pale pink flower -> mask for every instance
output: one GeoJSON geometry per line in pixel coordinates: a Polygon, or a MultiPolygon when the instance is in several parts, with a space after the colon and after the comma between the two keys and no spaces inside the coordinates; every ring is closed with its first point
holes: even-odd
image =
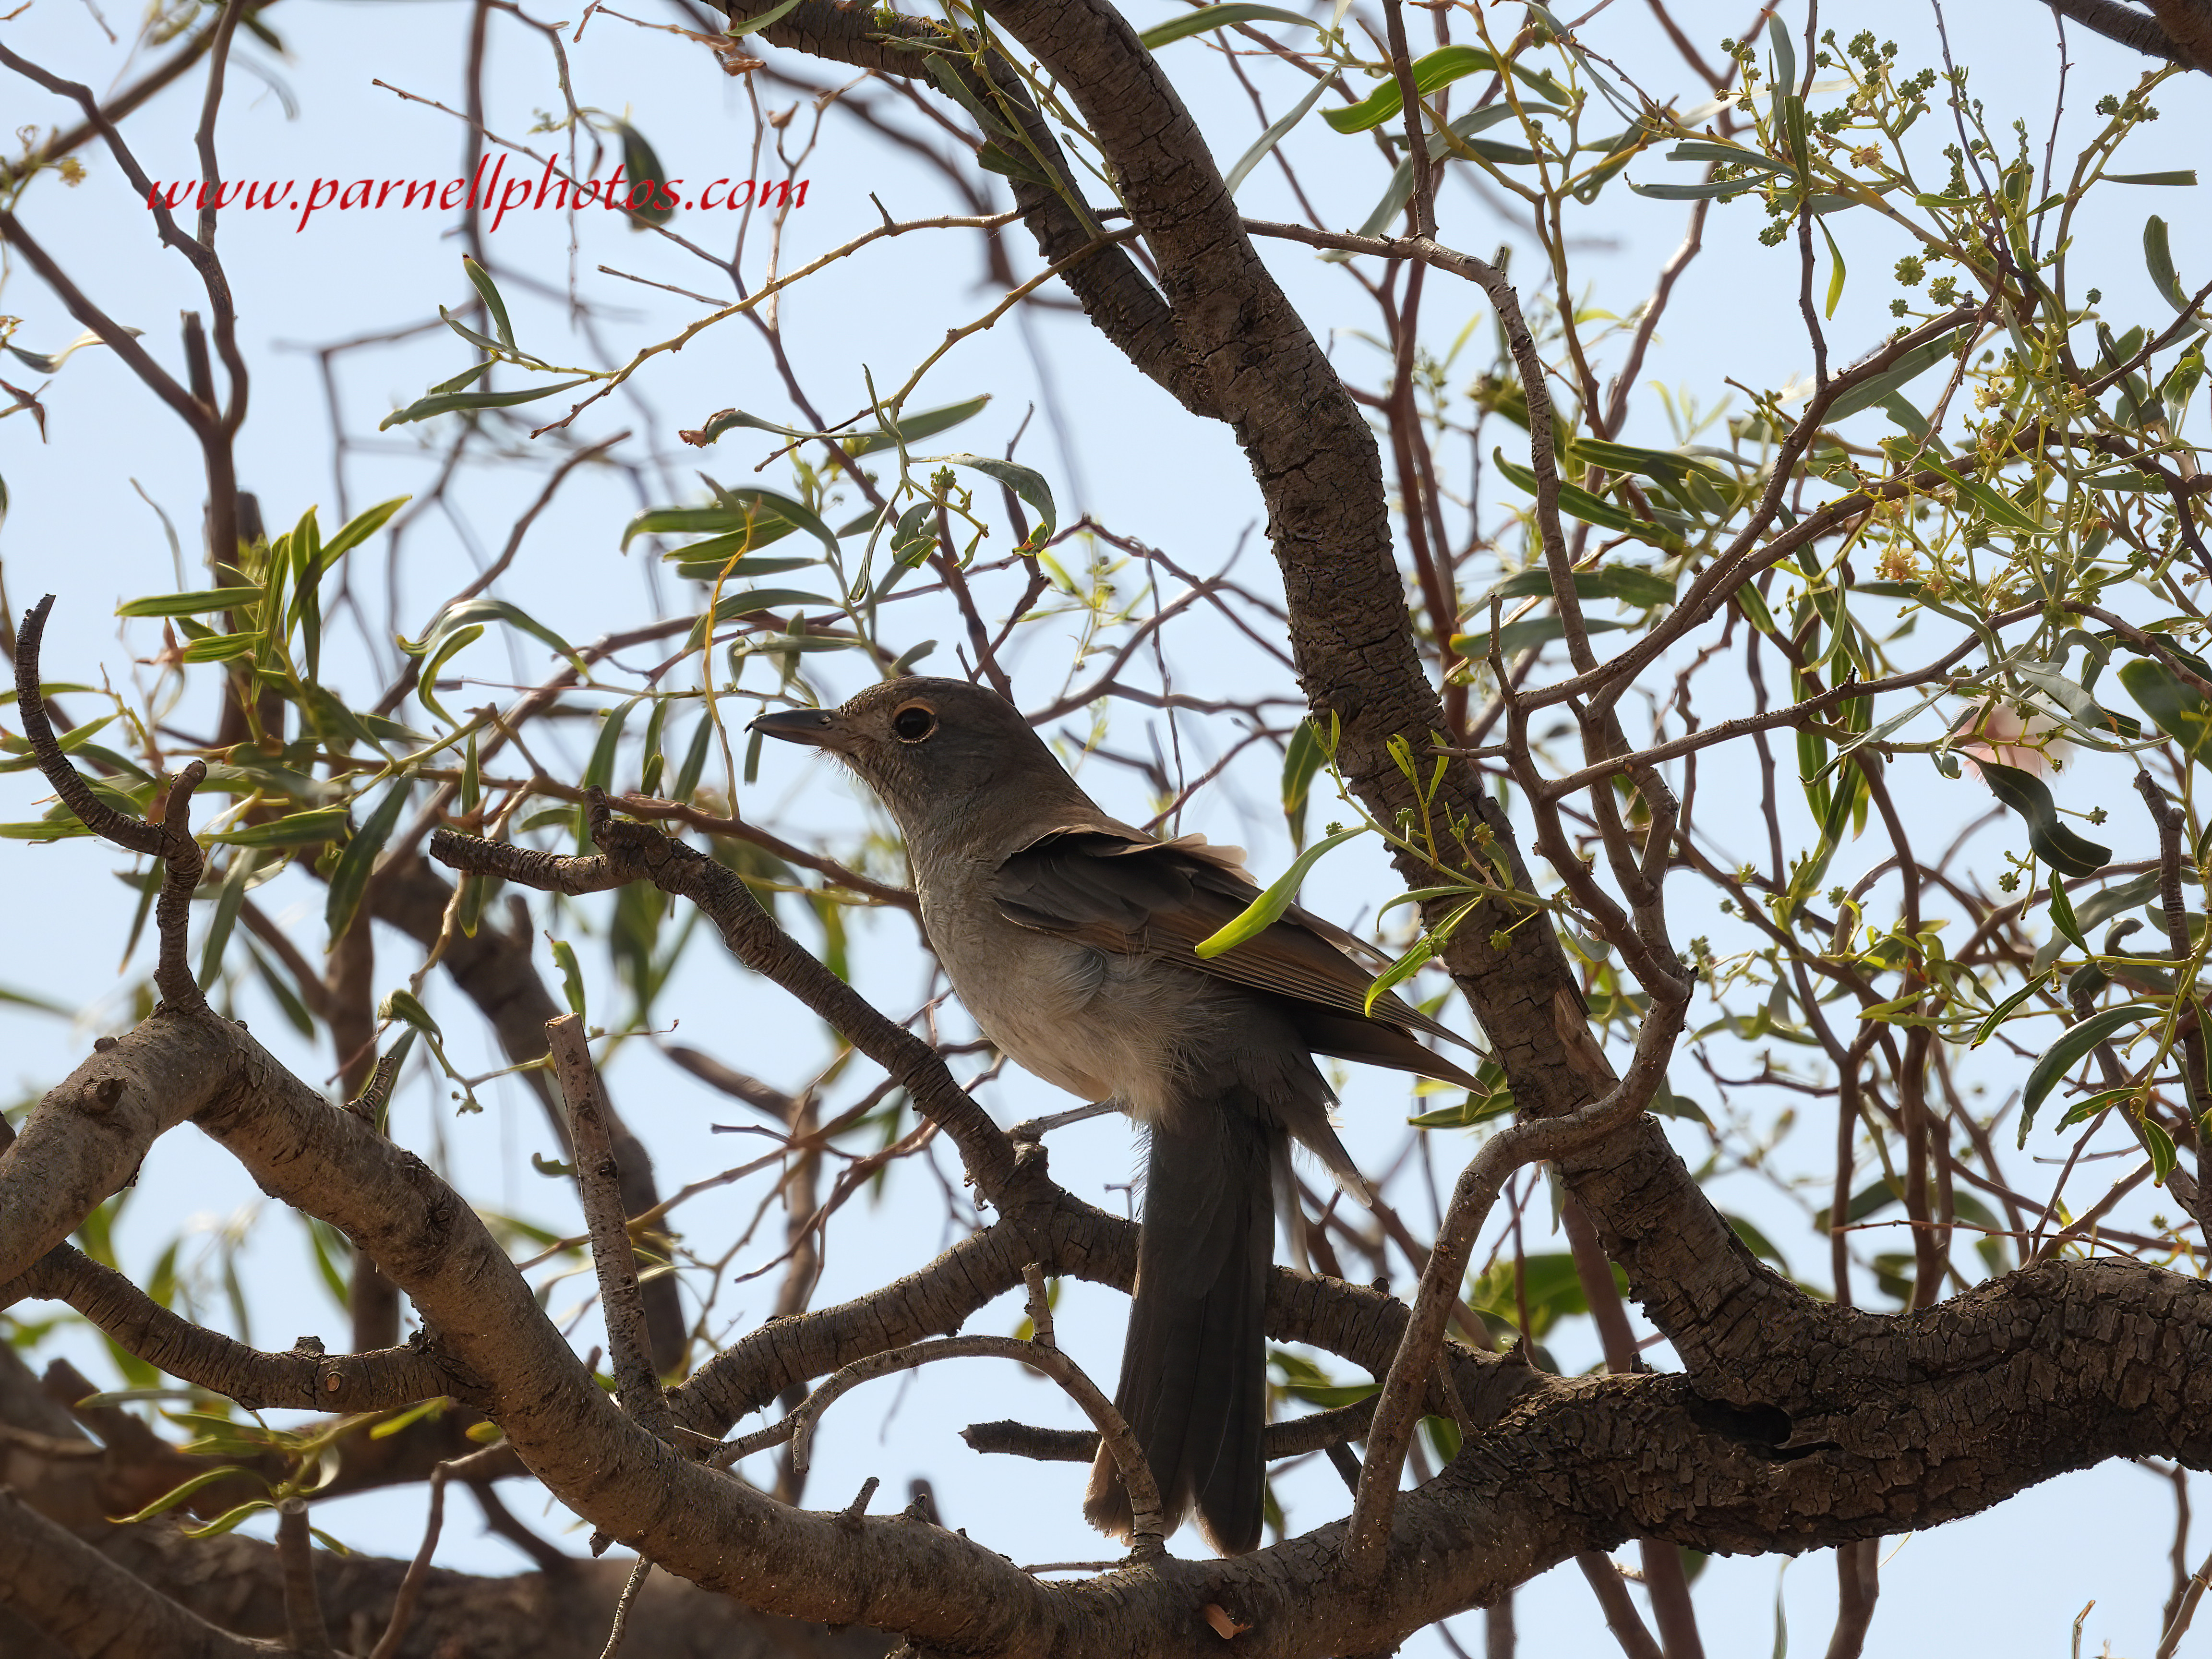
{"type": "MultiPolygon", "coordinates": [[[[2025,718],[2011,705],[1997,703],[1989,708],[1967,709],[1953,728],[1954,749],[1972,766],[1978,759],[2038,775],[2063,769],[2072,746],[2052,737],[2059,724],[2045,714],[2034,714],[2025,718]]],[[[1975,776],[1980,777],[1979,766],[1974,766],[1975,776]]]]}

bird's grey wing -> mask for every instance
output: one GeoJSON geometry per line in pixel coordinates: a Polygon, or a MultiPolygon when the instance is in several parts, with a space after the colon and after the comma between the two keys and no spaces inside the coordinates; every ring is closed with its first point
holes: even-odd
{"type": "Polygon", "coordinates": [[[1242,872],[1185,848],[1096,829],[1049,833],[1006,859],[992,881],[992,895],[1007,920],[1109,952],[1154,957],[1297,1002],[1310,1046],[1319,1052],[1479,1087],[1474,1078],[1415,1041],[1416,1030],[1463,1043],[1464,1040],[1392,994],[1377,999],[1371,1016],[1364,1009],[1372,975],[1299,911],[1291,911],[1255,938],[1212,957],[1198,957],[1193,949],[1242,913],[1261,891],[1242,872]]]}

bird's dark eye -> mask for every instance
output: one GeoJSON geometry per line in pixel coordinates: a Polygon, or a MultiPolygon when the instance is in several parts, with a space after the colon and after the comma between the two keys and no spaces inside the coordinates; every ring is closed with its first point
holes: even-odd
{"type": "Polygon", "coordinates": [[[938,721],[934,712],[927,704],[917,702],[906,705],[896,711],[891,720],[892,731],[902,742],[920,743],[930,737],[937,728],[938,721]]]}

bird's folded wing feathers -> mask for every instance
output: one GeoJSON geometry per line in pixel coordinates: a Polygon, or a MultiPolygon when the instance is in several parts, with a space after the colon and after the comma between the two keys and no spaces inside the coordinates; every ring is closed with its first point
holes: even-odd
{"type": "Polygon", "coordinates": [[[1193,948],[1240,915],[1261,892],[1228,849],[1153,841],[1125,826],[1100,824],[1052,830],[1006,859],[993,881],[993,896],[1007,920],[1103,951],[1152,957],[1320,1007],[1333,1041],[1315,1045],[1322,1051],[1459,1079],[1466,1074],[1440,1060],[1433,1069],[1418,1058],[1436,1059],[1409,1040],[1395,1042],[1373,1026],[1424,1032],[1466,1046],[1465,1040],[1389,993],[1365,1012],[1366,994],[1374,975],[1347,951],[1370,952],[1349,934],[1295,907],[1253,939],[1211,957],[1197,957],[1193,948]],[[1358,1025],[1369,1025],[1371,1039],[1348,1053],[1345,1043],[1358,1025]]]}

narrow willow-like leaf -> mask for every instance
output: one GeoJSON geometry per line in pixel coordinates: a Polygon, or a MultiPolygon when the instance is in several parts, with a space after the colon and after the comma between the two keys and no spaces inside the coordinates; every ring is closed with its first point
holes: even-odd
{"type": "Polygon", "coordinates": [[[1832,273],[1825,300],[1824,318],[1832,319],[1844,289],[1846,276],[1845,262],[1838,246],[1824,222],[1817,222],[1828,248],[1832,260],[1832,273]]]}
{"type": "Polygon", "coordinates": [[[2175,1145],[2170,1134],[2146,1113],[2139,1116],[2130,1115],[2130,1122],[2152,1159],[2154,1184],[2162,1187],[2176,1167],[2178,1160],[2175,1145]]]}
{"type": "MultiPolygon", "coordinates": [[[[1576,485],[1561,482],[1558,486],[1558,510],[1571,517],[1675,551],[1684,545],[1682,536],[1653,521],[1641,518],[1576,485]]],[[[1493,462],[1509,480],[1533,496],[1537,494],[1537,479],[1532,469],[1504,459],[1501,449],[1493,447],[1493,462]]]]}
{"type": "Polygon", "coordinates": [[[1306,875],[1322,856],[1340,845],[1366,832],[1364,824],[1334,833],[1301,854],[1279,878],[1261,893],[1246,908],[1223,927],[1194,947],[1194,954],[1205,959],[1218,956],[1255,937],[1274,924],[1291,906],[1306,875]]]}
{"type": "Polygon", "coordinates": [[[580,377],[551,385],[499,392],[455,392],[434,393],[389,415],[380,422],[379,430],[387,430],[396,426],[428,419],[447,413],[491,408],[512,407],[532,402],[589,383],[591,377],[580,377]]]}
{"type": "Polygon", "coordinates": [[[504,301],[489,272],[471,258],[465,254],[463,258],[465,273],[483,302],[495,327],[499,343],[511,351],[519,349],[514,334],[504,301]]]}
{"type": "MultiPolygon", "coordinates": [[[[1573,584],[1578,597],[1587,601],[1613,599],[1643,609],[1674,601],[1675,583],[1654,573],[1632,566],[1614,565],[1573,572],[1573,584]]],[[[1548,571],[1540,566],[1509,577],[1493,591],[1501,598],[1550,597],[1553,592],[1548,571]]]]}
{"type": "Polygon", "coordinates": [[[1830,422],[1880,404],[1936,363],[1954,356],[1960,335],[1953,333],[1923,343],[1906,352],[1887,369],[1837,394],[1823,418],[1830,422]]]}
{"type": "Polygon", "coordinates": [[[263,596],[257,587],[233,586],[208,590],[199,590],[145,597],[127,601],[117,607],[115,615],[125,617],[164,618],[230,611],[248,611],[258,605],[263,596]]]}
{"type": "Polygon", "coordinates": [[[202,962],[196,981],[204,993],[213,986],[221,969],[222,960],[259,860],[252,849],[238,852],[217,894],[209,928],[203,942],[202,962]]]}
{"type": "MultiPolygon", "coordinates": [[[[144,1522],[169,1510],[209,1486],[222,1481],[243,1477],[252,1478],[252,1472],[235,1465],[228,1465],[191,1477],[154,1500],[137,1513],[119,1518],[112,1524],[126,1526],[144,1522]]],[[[160,1397],[173,1397],[172,1390],[156,1390],[160,1397]]],[[[88,1400],[79,1404],[88,1406],[94,1402],[88,1400]]],[[[118,1398],[122,1395],[109,1395],[107,1399],[118,1398]]]]}
{"type": "Polygon", "coordinates": [[[1224,179],[1224,189],[1232,196],[1244,179],[1291,130],[1310,112],[1330,82],[1318,79],[1306,94],[1284,116],[1268,126],[1233,166],[1224,179]]]}
{"type": "Polygon", "coordinates": [[[2018,1145],[2024,1149],[2036,1110],[2070,1070],[2100,1044],[2130,1026],[2164,1014],[2163,1006],[2154,1002],[2138,1002],[2099,1012],[2067,1027],[2033,1068],[2023,1088],[2018,1145]]]}
{"type": "Polygon", "coordinates": [[[732,37],[761,31],[779,21],[795,9],[799,0],[781,0],[764,13],[738,21],[731,21],[725,33],[732,37]]]}
{"type": "Polygon", "coordinates": [[[321,545],[320,563],[323,569],[328,570],[340,557],[356,547],[363,544],[388,521],[412,496],[404,495],[383,501],[356,514],[321,545]]]}
{"type": "Polygon", "coordinates": [[[1310,719],[1298,720],[1286,744],[1281,783],[1282,806],[1296,847],[1303,851],[1307,809],[1312,783],[1328,758],[1317,729],[1310,719]]]}
{"type": "Polygon", "coordinates": [[[586,1014],[584,983],[577,955],[573,946],[565,939],[553,939],[550,945],[552,957],[561,973],[564,997],[571,1011],[581,1020],[586,1014]]]}
{"type": "Polygon", "coordinates": [[[2121,665],[2116,674],[2134,701],[2191,760],[2212,769],[2212,708],[2203,696],[2164,664],[2150,659],[2135,659],[2121,665]]]}
{"type": "Polygon", "coordinates": [[[377,857],[393,830],[410,791],[409,781],[402,777],[393,781],[362,828],[348,840],[330,879],[325,910],[327,933],[332,949],[345,934],[364,896],[377,857]]]}
{"type": "MultiPolygon", "coordinates": [[[[1498,635],[1498,651],[1509,659],[1522,651],[1565,638],[1565,622],[1555,615],[1525,618],[1505,625],[1498,635]]],[[[1477,663],[1488,658],[1491,635],[1486,630],[1451,637],[1451,648],[1465,660],[1477,663]]],[[[1630,625],[1621,621],[1583,619],[1584,634],[1596,634],[1625,629],[1630,625]]]]}
{"type": "Polygon", "coordinates": [[[672,799],[681,802],[689,803],[703,774],[714,729],[714,719],[703,712],[695,729],[678,771],[672,792],[672,799]]]}
{"type": "Polygon", "coordinates": [[[2121,1102],[2127,1100],[2138,1092],[2137,1085],[2125,1085],[2099,1091],[2075,1102],[2053,1127],[2057,1133],[2087,1121],[2121,1102]]]}
{"type": "Polygon", "coordinates": [[[442,1044],[444,1039],[441,1029],[416,997],[404,989],[396,988],[385,998],[379,1009],[380,1019],[398,1019],[420,1032],[434,1043],[442,1044]]]}
{"type": "Polygon", "coordinates": [[[1648,185],[1629,180],[1629,187],[1632,192],[1650,199],[1676,201],[1708,199],[1726,200],[1759,187],[1759,180],[1747,179],[1677,184],[1659,183],[1648,185]]]}
{"type": "Polygon", "coordinates": [[[1318,29],[1322,27],[1312,19],[1276,6],[1242,3],[1212,5],[1182,14],[1139,33],[1139,40],[1152,52],[1179,40],[1242,23],[1263,21],[1318,29]]]}
{"type": "MultiPolygon", "coordinates": [[[[1446,46],[1424,55],[1411,66],[1416,93],[1425,96],[1469,75],[1497,71],[1498,61],[1488,51],[1468,46],[1446,46]]],[[[1370,130],[1397,116],[1402,107],[1402,96],[1395,76],[1381,81],[1358,105],[1324,112],[1324,120],[1339,133],[1351,134],[1370,130]]],[[[1550,103],[1563,106],[1570,101],[1565,90],[1548,71],[1530,71],[1513,64],[1512,73],[1550,103]]]]}
{"type": "Polygon", "coordinates": [[[276,847],[310,845],[332,840],[345,830],[349,815],[346,807],[337,806],[291,814],[278,819],[208,835],[204,838],[210,842],[240,847],[276,847]]]}
{"type": "Polygon", "coordinates": [[[2045,527],[2009,496],[1982,481],[1966,477],[1929,458],[1923,463],[1952,484],[1961,498],[1977,508],[1995,525],[2007,531],[2018,533],[2039,532],[2045,527]]]}
{"type": "Polygon", "coordinates": [[[2049,909],[2054,926],[2062,934],[2086,953],[2089,949],[2073,909],[2063,878],[2054,874],[2051,879],[2049,909]]]}

